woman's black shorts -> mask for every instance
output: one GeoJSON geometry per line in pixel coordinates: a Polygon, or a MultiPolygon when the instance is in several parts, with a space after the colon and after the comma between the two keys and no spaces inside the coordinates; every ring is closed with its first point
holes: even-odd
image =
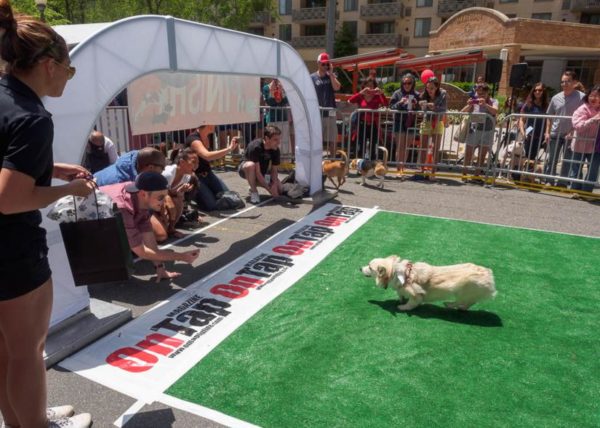
{"type": "Polygon", "coordinates": [[[45,235],[39,236],[32,240],[26,239],[13,231],[8,231],[4,228],[0,241],[0,300],[9,300],[26,294],[44,284],[52,276],[47,256],[48,252],[45,235]]]}

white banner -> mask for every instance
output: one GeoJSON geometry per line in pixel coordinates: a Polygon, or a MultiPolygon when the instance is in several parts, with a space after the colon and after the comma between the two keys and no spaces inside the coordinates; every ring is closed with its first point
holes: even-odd
{"type": "Polygon", "coordinates": [[[259,121],[260,89],[260,78],[255,76],[244,76],[162,72],[148,75],[135,80],[128,87],[128,104],[131,129],[133,135],[189,129],[205,124],[219,125],[259,121]]]}
{"type": "Polygon", "coordinates": [[[169,387],[228,336],[263,307],[294,284],[375,214],[377,210],[327,204],[231,263],[219,271],[178,293],[163,304],[146,313],[59,364],[89,379],[148,403],[153,402],[169,387]]]}

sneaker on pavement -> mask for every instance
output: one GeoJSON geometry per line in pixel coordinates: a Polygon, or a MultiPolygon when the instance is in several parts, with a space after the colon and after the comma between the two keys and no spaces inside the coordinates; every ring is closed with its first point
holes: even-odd
{"type": "Polygon", "coordinates": [[[74,414],[74,410],[73,406],[69,405],[62,406],[52,407],[46,410],[46,415],[47,419],[51,421],[66,418],[71,416],[74,414]]]}
{"type": "Polygon", "coordinates": [[[92,422],[90,413],[83,413],[74,416],[52,421],[49,421],[48,428],[89,428],[92,422]]]}
{"type": "Polygon", "coordinates": [[[252,204],[256,204],[260,203],[260,197],[258,193],[256,192],[252,192],[250,195],[250,201],[252,204]]]}

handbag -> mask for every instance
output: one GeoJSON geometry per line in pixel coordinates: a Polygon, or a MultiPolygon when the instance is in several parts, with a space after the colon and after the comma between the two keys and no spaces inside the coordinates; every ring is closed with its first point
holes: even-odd
{"type": "Polygon", "coordinates": [[[469,118],[465,117],[461,122],[457,134],[456,132],[453,138],[455,142],[463,143],[466,141],[470,128],[470,123],[469,118]]]}
{"type": "Polygon", "coordinates": [[[121,214],[117,208],[113,206],[114,216],[109,218],[102,218],[64,223],[59,225],[75,285],[79,286],[128,280],[133,268],[133,262],[121,214]]]}

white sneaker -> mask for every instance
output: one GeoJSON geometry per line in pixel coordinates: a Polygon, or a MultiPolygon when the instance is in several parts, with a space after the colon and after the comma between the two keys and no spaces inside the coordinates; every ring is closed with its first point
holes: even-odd
{"type": "Polygon", "coordinates": [[[90,413],[83,413],[74,416],[52,421],[49,421],[48,428],[89,428],[92,422],[90,413]]]}
{"type": "Polygon", "coordinates": [[[69,405],[65,405],[63,406],[59,406],[47,408],[46,412],[46,416],[48,420],[52,421],[53,420],[57,420],[69,417],[74,414],[74,410],[73,406],[69,405]]]}
{"type": "Polygon", "coordinates": [[[256,204],[260,203],[260,197],[258,193],[259,192],[252,192],[250,195],[250,201],[252,204],[256,204]]]}
{"type": "MultiPolygon", "coordinates": [[[[73,415],[74,414],[74,410],[73,406],[69,405],[65,405],[63,406],[59,406],[48,408],[46,410],[46,416],[49,421],[54,421],[64,419],[73,415]]],[[[0,428],[12,428],[7,425],[3,422],[0,428]]]]}

